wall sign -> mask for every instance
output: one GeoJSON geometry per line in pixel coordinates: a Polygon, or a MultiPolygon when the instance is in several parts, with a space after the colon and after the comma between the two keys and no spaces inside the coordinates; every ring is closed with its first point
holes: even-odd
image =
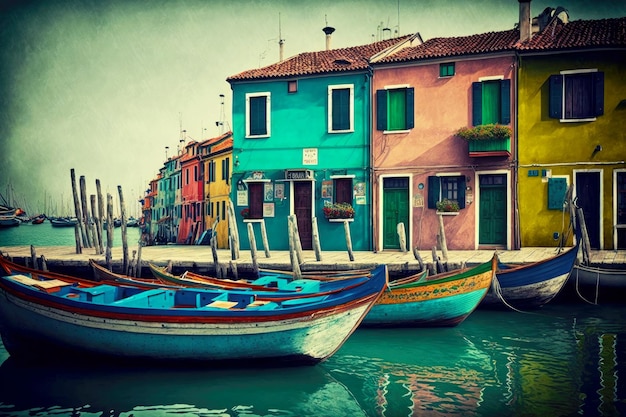
{"type": "Polygon", "coordinates": [[[311,170],[286,170],[285,173],[285,179],[290,180],[298,180],[313,179],[313,171],[311,170]]]}
{"type": "Polygon", "coordinates": [[[318,149],[316,148],[304,148],[303,151],[303,160],[302,164],[305,165],[317,165],[318,163],[318,149]]]}

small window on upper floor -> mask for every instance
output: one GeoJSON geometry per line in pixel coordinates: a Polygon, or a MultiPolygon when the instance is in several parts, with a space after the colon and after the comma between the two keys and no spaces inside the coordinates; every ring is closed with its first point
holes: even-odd
{"type": "Polygon", "coordinates": [[[271,113],[270,98],[270,93],[250,93],[246,95],[246,138],[262,138],[270,136],[270,117],[271,113]]]}
{"type": "Polygon", "coordinates": [[[297,80],[290,80],[287,82],[288,86],[288,93],[296,93],[298,90],[298,84],[297,80]]]}
{"type": "Polygon", "coordinates": [[[353,128],[354,120],[354,87],[351,83],[347,85],[328,85],[328,129],[329,133],[336,133],[351,132],[355,129],[353,128]]]}
{"type": "Polygon", "coordinates": [[[376,122],[377,130],[388,131],[400,131],[412,129],[414,126],[414,88],[408,87],[390,87],[376,92],[376,122]]]}
{"type": "Polygon", "coordinates": [[[564,121],[593,121],[598,116],[603,115],[604,103],[604,73],[595,69],[581,70],[563,71],[559,74],[550,76],[549,116],[564,121]]]}
{"type": "Polygon", "coordinates": [[[455,75],[455,63],[453,62],[451,63],[444,63],[440,64],[439,71],[439,76],[442,77],[450,77],[455,75]]]}

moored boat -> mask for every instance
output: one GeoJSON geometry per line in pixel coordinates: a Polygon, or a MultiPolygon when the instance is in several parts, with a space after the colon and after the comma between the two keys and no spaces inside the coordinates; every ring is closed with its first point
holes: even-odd
{"type": "Polygon", "coordinates": [[[473,312],[484,297],[492,284],[497,264],[497,257],[494,253],[492,260],[472,268],[467,268],[438,275],[425,279],[422,273],[396,281],[392,281],[362,322],[362,326],[391,327],[451,327],[460,324],[473,312]]]}
{"type": "Polygon", "coordinates": [[[626,293],[626,269],[616,269],[604,268],[582,264],[574,264],[566,285],[575,291],[577,295],[586,301],[597,304],[601,299],[605,300],[617,298],[623,300],[623,297],[626,293]]]}
{"type": "Polygon", "coordinates": [[[77,218],[65,217],[57,217],[55,218],[49,218],[50,223],[54,227],[73,227],[78,224],[78,222],[77,218]]]}
{"type": "Polygon", "coordinates": [[[573,267],[579,248],[578,244],[550,258],[537,262],[519,265],[510,265],[499,263],[494,285],[480,305],[480,307],[495,308],[511,307],[515,309],[535,309],[541,307],[550,301],[562,290],[573,267]]]}
{"type": "Polygon", "coordinates": [[[61,279],[62,275],[39,272],[35,274],[14,273],[0,277],[0,332],[5,346],[11,355],[45,354],[92,355],[125,359],[215,361],[231,363],[240,366],[252,362],[269,365],[281,362],[314,364],[324,360],[337,351],[359,324],[387,285],[387,275],[385,267],[383,273],[374,275],[357,286],[324,296],[276,301],[258,301],[254,292],[199,289],[149,289],[120,285],[83,285],[80,280],[61,279]]]}
{"type": "Polygon", "coordinates": [[[22,222],[14,215],[3,215],[1,216],[0,217],[0,228],[7,228],[19,226],[22,222]]]}

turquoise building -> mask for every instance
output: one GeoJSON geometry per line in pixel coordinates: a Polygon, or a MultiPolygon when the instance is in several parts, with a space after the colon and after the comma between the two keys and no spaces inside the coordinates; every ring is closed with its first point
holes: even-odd
{"type": "MultiPolygon", "coordinates": [[[[270,249],[288,250],[288,216],[295,213],[303,249],[311,249],[313,240],[312,217],[316,217],[322,250],[342,250],[346,248],[343,220],[326,219],[324,208],[336,216],[349,218],[353,250],[372,250],[371,159],[370,147],[371,127],[371,88],[372,72],[368,62],[375,55],[389,53],[414,41],[417,36],[406,36],[361,46],[304,53],[266,67],[245,71],[227,78],[232,90],[233,146],[232,197],[242,249],[248,249],[247,223],[265,223],[270,249]]],[[[256,241],[261,242],[260,227],[254,224],[256,241]]]]}

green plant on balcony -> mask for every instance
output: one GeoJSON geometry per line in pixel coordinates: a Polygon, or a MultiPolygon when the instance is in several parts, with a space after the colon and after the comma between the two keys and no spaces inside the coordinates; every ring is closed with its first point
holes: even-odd
{"type": "Polygon", "coordinates": [[[454,200],[444,199],[442,200],[437,202],[436,204],[436,208],[438,212],[459,212],[460,208],[458,202],[454,200]]]}
{"type": "Polygon", "coordinates": [[[478,125],[470,128],[466,127],[461,128],[454,134],[457,136],[469,142],[472,141],[479,141],[500,140],[510,138],[512,134],[512,130],[508,125],[492,124],[488,124],[484,125],[478,125]]]}
{"type": "Polygon", "coordinates": [[[323,209],[324,214],[327,219],[348,219],[354,217],[354,208],[348,203],[335,203],[325,202],[323,209]]]}

